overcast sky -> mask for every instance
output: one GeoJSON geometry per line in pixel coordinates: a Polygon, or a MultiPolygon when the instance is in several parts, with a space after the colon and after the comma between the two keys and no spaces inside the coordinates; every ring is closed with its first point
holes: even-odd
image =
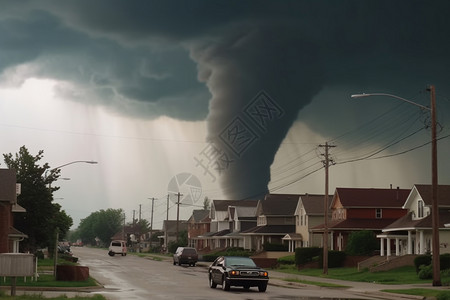
{"type": "Polygon", "coordinates": [[[176,218],[175,193],[182,193],[181,217],[188,218],[193,209],[201,208],[205,195],[212,199],[235,199],[258,198],[267,193],[324,193],[323,146],[327,142],[331,145],[330,192],[336,187],[392,187],[411,188],[415,183],[431,183],[429,112],[395,98],[371,97],[351,101],[350,94],[379,92],[393,94],[426,106],[430,104],[429,83],[436,86],[439,129],[439,183],[450,184],[449,134],[450,110],[450,21],[447,16],[450,6],[448,1],[368,1],[84,1],[24,1],[0,0],[0,153],[16,153],[23,144],[34,154],[44,149],[44,161],[54,168],[75,161],[95,161],[99,164],[74,163],[61,168],[60,188],[53,197],[74,220],[75,226],[92,212],[109,208],[124,208],[128,222],[133,215],[151,220],[151,198],[154,198],[154,228],[160,228],[167,214],[167,195],[171,195],[168,218],[176,218]]]}

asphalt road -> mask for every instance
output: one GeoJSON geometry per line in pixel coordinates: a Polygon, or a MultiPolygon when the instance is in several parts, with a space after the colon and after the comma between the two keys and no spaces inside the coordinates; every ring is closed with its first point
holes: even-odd
{"type": "Polygon", "coordinates": [[[198,300],[207,299],[227,300],[238,299],[254,300],[268,299],[375,299],[355,294],[344,289],[319,288],[314,286],[299,286],[292,288],[276,284],[282,281],[278,279],[269,280],[269,285],[266,292],[260,293],[256,287],[248,290],[238,287],[231,287],[230,291],[226,292],[222,290],[220,285],[215,289],[211,289],[208,284],[206,267],[200,265],[195,267],[181,266],[174,266],[170,260],[156,261],[132,255],[110,257],[105,250],[84,247],[80,248],[73,247],[72,250],[79,259],[80,264],[89,267],[90,275],[105,287],[92,292],[102,294],[110,300],[121,299],[194,299],[198,300]]]}

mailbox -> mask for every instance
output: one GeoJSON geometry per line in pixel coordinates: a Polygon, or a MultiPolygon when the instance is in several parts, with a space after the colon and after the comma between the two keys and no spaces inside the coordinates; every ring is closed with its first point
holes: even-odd
{"type": "Polygon", "coordinates": [[[23,276],[33,276],[35,272],[35,262],[33,254],[17,253],[0,253],[0,276],[14,277],[23,276]]]}

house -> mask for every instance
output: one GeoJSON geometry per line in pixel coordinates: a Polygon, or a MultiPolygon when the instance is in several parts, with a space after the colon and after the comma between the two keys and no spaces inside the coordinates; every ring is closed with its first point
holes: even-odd
{"type": "Polygon", "coordinates": [[[230,233],[225,235],[227,243],[226,242],[226,247],[236,247],[245,248],[245,246],[249,241],[248,239],[246,243],[246,237],[240,234],[240,233],[256,226],[257,222],[256,212],[257,206],[240,206],[237,205],[233,206],[228,206],[228,217],[229,223],[230,233]]]}
{"type": "Polygon", "coordinates": [[[211,250],[229,247],[236,239],[242,240],[245,238],[240,236],[240,234],[235,229],[241,226],[240,221],[247,216],[248,210],[242,209],[235,209],[229,210],[229,207],[255,208],[258,203],[258,200],[213,200],[211,204],[210,217],[211,221],[210,232],[198,237],[205,240],[205,245],[211,250]],[[231,215],[231,226],[234,226],[234,229],[230,229],[230,213],[231,215]],[[235,216],[237,216],[238,221],[237,222],[235,216]],[[234,215],[237,211],[238,215],[234,215]],[[242,217],[242,219],[238,217],[242,217]]]}
{"type": "Polygon", "coordinates": [[[204,239],[201,239],[198,237],[210,232],[210,210],[203,209],[201,210],[193,210],[191,217],[187,220],[188,242],[188,246],[196,248],[198,250],[202,250],[206,248],[205,241],[204,239]]]}
{"type": "MultiPolygon", "coordinates": [[[[325,195],[304,194],[300,196],[295,213],[296,219],[296,229],[294,234],[288,234],[282,239],[289,242],[289,251],[293,253],[296,247],[319,247],[323,245],[323,238],[319,235],[312,233],[312,228],[324,223],[324,213],[325,195]]],[[[328,198],[327,202],[328,208],[331,203],[333,197],[331,194],[328,198]]],[[[330,210],[328,214],[330,217],[330,210]]]]}
{"type": "MultiPolygon", "coordinates": [[[[331,219],[328,225],[328,231],[330,235],[330,246],[331,250],[335,250],[344,251],[347,244],[350,233],[360,230],[370,230],[377,234],[381,233],[383,229],[398,219],[406,215],[407,211],[403,206],[410,192],[408,189],[403,189],[355,188],[336,188],[330,207],[331,213],[331,219]]],[[[313,228],[313,232],[323,234],[324,230],[324,223],[313,228]]]]}
{"type": "Polygon", "coordinates": [[[164,220],[163,223],[163,229],[164,235],[158,237],[162,240],[162,243],[166,250],[169,243],[178,241],[177,240],[177,228],[179,233],[182,231],[187,231],[187,220],[164,220]],[[177,224],[178,221],[178,226],[177,224]]]}
{"type": "Polygon", "coordinates": [[[286,234],[295,234],[296,224],[295,212],[297,207],[300,195],[288,194],[267,194],[264,199],[259,201],[256,208],[257,226],[241,232],[241,235],[246,236],[244,247],[246,249],[263,250],[263,246],[265,243],[278,244],[282,244],[286,234]]]}
{"type": "Polygon", "coordinates": [[[17,196],[20,192],[20,184],[16,184],[16,174],[15,170],[7,169],[0,169],[0,253],[8,253],[12,252],[14,253],[19,252],[19,243],[28,236],[13,227],[13,214],[16,213],[25,212],[26,210],[17,203],[17,196]]]}
{"type": "MultiPolygon", "coordinates": [[[[396,256],[411,254],[419,254],[432,253],[432,215],[431,217],[432,203],[431,196],[432,194],[431,185],[425,185],[415,184],[404,203],[403,208],[409,212],[406,215],[387,226],[383,229],[381,234],[377,235],[380,240],[381,248],[380,255],[392,256],[391,246],[393,241],[396,256]]],[[[439,224],[439,231],[440,253],[450,253],[450,229],[444,225],[450,223],[450,185],[439,185],[438,188],[439,224]]]]}

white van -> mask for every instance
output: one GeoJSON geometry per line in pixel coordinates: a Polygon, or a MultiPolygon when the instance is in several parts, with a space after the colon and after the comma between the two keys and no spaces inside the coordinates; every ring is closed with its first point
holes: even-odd
{"type": "Polygon", "coordinates": [[[120,254],[124,257],[127,253],[127,249],[126,242],[122,240],[115,240],[110,243],[108,255],[113,256],[116,254],[120,254]]]}

